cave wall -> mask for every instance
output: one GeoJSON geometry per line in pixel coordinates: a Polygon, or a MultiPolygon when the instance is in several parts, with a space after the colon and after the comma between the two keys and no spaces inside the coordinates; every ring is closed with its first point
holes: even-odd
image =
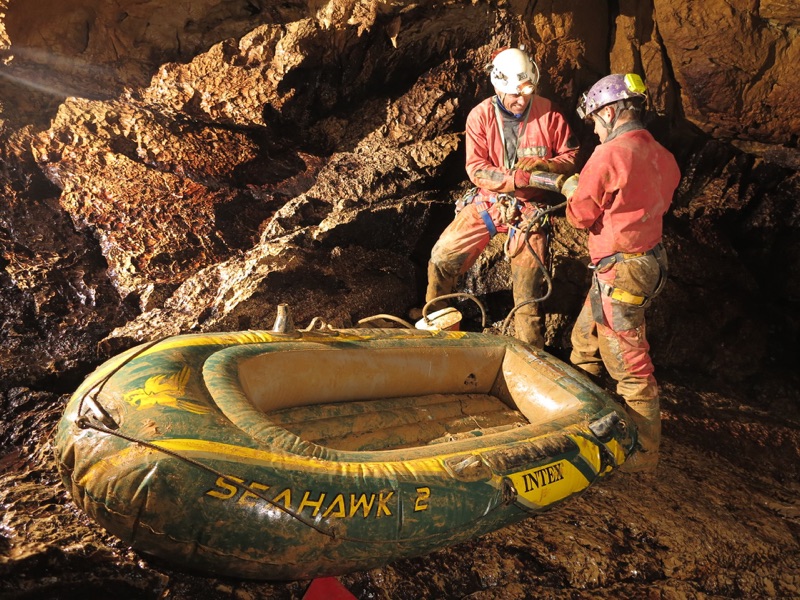
{"type": "MultiPolygon", "coordinates": [[[[541,93],[561,104],[582,139],[584,159],[597,141],[573,115],[578,95],[607,72],[635,70],[647,78],[655,135],[676,154],[684,174],[664,233],[671,260],[671,281],[651,310],[649,335],[657,368],[683,369],[744,381],[777,364],[797,340],[798,283],[789,274],[799,268],[798,217],[797,14],[789,2],[565,1],[470,3],[336,0],[274,3],[263,0],[204,2],[150,0],[45,2],[0,0],[0,295],[3,386],[70,386],[103,357],[135,342],[184,331],[269,327],[278,303],[290,302],[300,324],[318,315],[340,327],[381,311],[402,316],[424,296],[424,263],[433,241],[452,216],[452,201],[464,190],[463,125],[470,107],[491,92],[482,67],[498,45],[525,43],[542,68],[541,93]]],[[[586,286],[584,238],[557,219],[554,243],[555,289],[549,302],[548,342],[561,352],[586,286]]],[[[510,308],[502,260],[488,255],[464,281],[474,291],[491,296],[494,320],[501,320],[510,308]]]]}

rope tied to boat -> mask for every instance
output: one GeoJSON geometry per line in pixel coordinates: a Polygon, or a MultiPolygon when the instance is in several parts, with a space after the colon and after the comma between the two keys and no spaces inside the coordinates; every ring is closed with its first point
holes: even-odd
{"type": "Polygon", "coordinates": [[[97,398],[109,380],[121,369],[131,361],[152,348],[170,336],[165,336],[152,341],[144,345],[135,352],[123,360],[108,373],[99,383],[88,390],[81,398],[78,406],[76,423],[80,428],[83,420],[88,419],[84,412],[84,405],[88,397],[90,403],[89,408],[97,420],[110,430],[114,430],[118,429],[118,425],[111,415],[100,403],[97,398]]]}

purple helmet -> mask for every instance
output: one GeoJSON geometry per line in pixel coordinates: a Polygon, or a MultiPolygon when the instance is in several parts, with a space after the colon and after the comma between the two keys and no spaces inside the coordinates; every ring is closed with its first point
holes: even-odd
{"type": "Polygon", "coordinates": [[[593,85],[587,93],[583,94],[577,108],[577,112],[581,118],[589,117],[598,110],[607,105],[617,101],[632,98],[646,99],[646,87],[640,76],[633,73],[627,74],[612,74],[601,79],[593,85]]]}

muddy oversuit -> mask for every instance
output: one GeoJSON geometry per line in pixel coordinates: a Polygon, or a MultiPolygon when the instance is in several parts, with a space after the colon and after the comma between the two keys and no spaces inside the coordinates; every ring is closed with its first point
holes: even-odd
{"type": "MultiPolygon", "coordinates": [[[[568,201],[566,216],[572,226],[589,229],[589,250],[593,271],[592,284],[581,312],[573,328],[571,362],[590,373],[599,375],[602,364],[617,383],[617,392],[625,399],[629,413],[637,426],[640,449],[622,467],[629,471],[653,471],[657,466],[661,431],[659,394],[645,331],[645,306],[657,294],[667,275],[667,259],[661,243],[662,221],[680,179],[680,173],[674,157],[654,139],[638,120],[634,119],[604,131],[601,125],[612,121],[595,121],[601,142],[580,173],[578,185],[568,201]]],[[[608,111],[603,114],[608,118],[617,113],[608,111]]]]}
{"type": "MultiPolygon", "coordinates": [[[[551,200],[544,191],[530,183],[530,173],[516,166],[521,159],[535,165],[535,169],[568,174],[573,172],[578,146],[566,119],[548,100],[534,94],[523,95],[497,91],[497,95],[483,101],[470,112],[466,125],[466,171],[475,188],[472,197],[442,234],[432,250],[428,268],[427,301],[453,292],[459,276],[469,270],[495,234],[508,232],[513,294],[515,305],[527,300],[539,298],[543,295],[544,272],[525,243],[522,231],[507,228],[508,222],[499,207],[504,199],[517,202],[523,218],[551,200]]],[[[515,312],[515,337],[540,348],[544,346],[543,315],[539,302],[532,302],[515,312]]],[[[529,234],[530,244],[543,265],[547,265],[547,237],[544,231],[538,230],[529,234]]],[[[430,306],[433,310],[443,308],[443,304],[430,306]]]]}
{"type": "MultiPolygon", "coordinates": [[[[426,294],[427,301],[452,292],[459,276],[467,272],[476,261],[491,239],[484,220],[479,214],[485,210],[499,233],[507,232],[511,237],[507,245],[510,261],[513,297],[516,305],[526,300],[539,298],[543,295],[544,274],[537,261],[526,244],[522,232],[512,228],[511,233],[503,223],[496,203],[476,200],[460,211],[452,223],[446,228],[433,248],[428,266],[428,284],[426,294]]],[[[544,345],[544,322],[539,302],[533,302],[517,310],[515,314],[515,337],[541,349],[544,345]]],[[[547,237],[543,231],[537,231],[529,234],[528,239],[531,247],[536,253],[542,264],[547,265],[546,246],[547,237]]],[[[528,202],[522,209],[523,218],[531,214],[536,208],[528,202]]],[[[431,309],[435,310],[443,306],[433,305],[431,309]]]]}

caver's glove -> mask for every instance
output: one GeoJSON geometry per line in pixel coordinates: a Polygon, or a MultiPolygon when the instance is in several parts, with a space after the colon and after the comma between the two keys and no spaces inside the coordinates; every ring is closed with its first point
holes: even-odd
{"type": "Polygon", "coordinates": [[[515,189],[530,187],[534,187],[556,192],[560,191],[565,176],[559,174],[542,171],[534,171],[529,173],[521,170],[516,170],[514,173],[515,189]]]}
{"type": "Polygon", "coordinates": [[[579,180],[579,175],[575,174],[568,178],[564,181],[561,187],[560,192],[568,200],[571,198],[578,186],[579,180]]]}
{"type": "Polygon", "coordinates": [[[518,159],[514,168],[528,172],[537,171],[550,171],[550,169],[547,161],[538,157],[523,157],[518,159]]]}
{"type": "Polygon", "coordinates": [[[529,172],[536,171],[541,171],[568,175],[573,173],[575,169],[574,164],[570,161],[565,162],[563,161],[547,160],[536,157],[523,157],[518,159],[514,168],[529,172]]]}

